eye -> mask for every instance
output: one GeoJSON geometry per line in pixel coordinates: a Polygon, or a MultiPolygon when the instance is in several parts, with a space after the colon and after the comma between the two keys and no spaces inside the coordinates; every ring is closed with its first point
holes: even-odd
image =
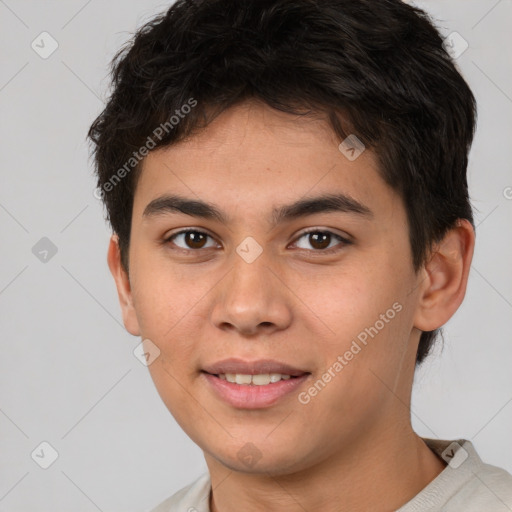
{"type": "MultiPolygon", "coordinates": [[[[330,231],[314,228],[302,234],[297,240],[306,239],[306,244],[310,244],[313,248],[313,252],[320,252],[324,254],[329,254],[341,250],[343,246],[350,245],[351,241],[341,236],[330,231]],[[335,245],[333,250],[331,243],[337,240],[339,248],[335,245]]],[[[309,247],[298,247],[302,249],[310,250],[309,247]]]]}
{"type": "MultiPolygon", "coordinates": [[[[304,246],[299,248],[314,252],[319,252],[323,254],[329,254],[340,250],[345,246],[353,243],[346,238],[327,230],[321,230],[316,227],[300,235],[294,245],[302,239],[306,239],[306,243],[311,245],[313,249],[304,246]],[[333,248],[332,243],[338,241],[333,248]]],[[[163,243],[170,243],[185,251],[191,251],[216,247],[216,244],[207,246],[207,238],[214,239],[207,233],[197,229],[186,229],[173,234],[165,239],[163,243]]]]}
{"type": "Polygon", "coordinates": [[[215,247],[215,243],[213,246],[207,246],[205,241],[209,238],[213,239],[211,236],[204,232],[196,229],[186,229],[173,234],[164,240],[164,243],[168,243],[171,242],[179,248],[185,250],[196,250],[215,247]],[[182,246],[176,243],[177,239],[185,246],[182,246]]]}

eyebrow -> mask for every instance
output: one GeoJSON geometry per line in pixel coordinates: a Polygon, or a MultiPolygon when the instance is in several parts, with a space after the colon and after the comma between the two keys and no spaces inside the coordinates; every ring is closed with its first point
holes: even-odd
{"type": "MultiPolygon", "coordinates": [[[[369,218],[373,218],[373,212],[365,205],[345,194],[325,194],[320,196],[303,198],[293,203],[273,208],[270,219],[271,225],[275,226],[281,223],[319,213],[336,212],[354,214],[369,218]]],[[[216,220],[224,224],[229,224],[231,219],[215,205],[204,201],[191,199],[177,195],[163,195],[151,201],[145,208],[143,214],[144,219],[177,212],[200,218],[216,220]]]]}

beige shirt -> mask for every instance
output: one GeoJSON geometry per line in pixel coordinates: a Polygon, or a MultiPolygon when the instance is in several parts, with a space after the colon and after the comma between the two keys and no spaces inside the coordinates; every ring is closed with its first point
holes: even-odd
{"type": "MultiPolygon", "coordinates": [[[[443,471],[418,494],[395,512],[512,512],[512,476],[505,470],[483,463],[470,441],[465,440],[449,441],[424,438],[426,443],[434,453],[443,458],[448,464],[443,471]]],[[[209,474],[205,473],[193,483],[182,489],[155,508],[150,512],[210,512],[209,499],[211,484],[209,474]]]]}

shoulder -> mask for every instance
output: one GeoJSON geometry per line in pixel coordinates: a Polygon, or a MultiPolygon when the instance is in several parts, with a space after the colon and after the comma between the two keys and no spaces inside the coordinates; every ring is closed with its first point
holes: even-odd
{"type": "Polygon", "coordinates": [[[398,512],[414,512],[422,510],[427,510],[449,512],[458,512],[462,510],[466,512],[510,512],[512,508],[512,475],[505,470],[483,462],[470,441],[462,439],[451,441],[428,439],[423,439],[431,450],[447,462],[445,469],[426,487],[412,500],[402,507],[398,512]]]}
{"type": "Polygon", "coordinates": [[[482,462],[479,466],[475,468],[472,479],[459,491],[461,503],[467,502],[472,504],[474,510],[485,510],[491,512],[505,511],[508,512],[512,510],[512,475],[505,470],[501,468],[488,464],[482,462]]]}
{"type": "Polygon", "coordinates": [[[172,512],[176,511],[183,512],[210,512],[209,507],[209,496],[211,488],[211,483],[209,473],[205,473],[196,480],[187,486],[183,488],[151,510],[151,512],[172,512]]]}

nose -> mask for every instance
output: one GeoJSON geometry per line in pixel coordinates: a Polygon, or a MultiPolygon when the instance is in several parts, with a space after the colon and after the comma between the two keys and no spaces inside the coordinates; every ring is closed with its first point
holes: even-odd
{"type": "Polygon", "coordinates": [[[292,319],[291,296],[290,292],[283,282],[283,277],[278,274],[279,270],[266,256],[264,251],[256,260],[249,263],[237,255],[234,259],[233,267],[216,289],[215,304],[212,310],[211,319],[215,326],[223,330],[233,330],[244,336],[255,336],[261,333],[270,334],[275,331],[286,329],[290,324],[292,319]]]}

